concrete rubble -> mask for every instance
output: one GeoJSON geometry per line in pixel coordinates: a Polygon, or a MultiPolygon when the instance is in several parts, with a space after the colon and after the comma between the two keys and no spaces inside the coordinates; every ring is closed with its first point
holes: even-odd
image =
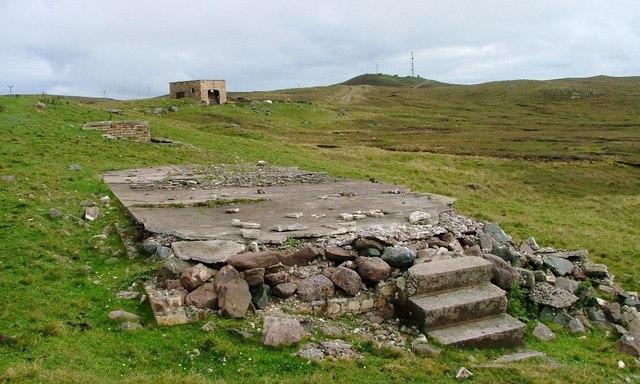
{"type": "MultiPolygon", "coordinates": [[[[183,324],[214,315],[242,318],[249,312],[270,314],[271,308],[306,315],[334,317],[348,313],[363,314],[369,319],[395,319],[406,316],[407,301],[413,289],[409,271],[420,265],[435,265],[442,261],[484,259],[489,263],[488,278],[502,289],[517,285],[538,308],[542,321],[556,322],[576,332],[593,327],[601,327],[621,335],[638,331],[640,302],[637,293],[624,291],[616,287],[605,265],[590,262],[586,250],[561,251],[551,248],[541,248],[533,238],[516,245],[497,223],[482,223],[458,214],[450,207],[456,200],[442,196],[414,193],[403,187],[379,183],[334,179],[326,175],[263,165],[238,169],[229,166],[197,167],[171,167],[113,172],[104,176],[105,181],[147,236],[145,243],[157,243],[155,247],[141,247],[151,258],[159,245],[170,250],[162,262],[157,278],[145,282],[145,291],[158,324],[183,324]],[[597,291],[606,291],[611,298],[609,302],[595,299],[597,291]]],[[[634,353],[633,342],[620,340],[621,350],[634,353]]],[[[547,340],[553,339],[547,328],[534,332],[547,340]]],[[[318,357],[323,346],[313,346],[308,353],[318,357]]]]}

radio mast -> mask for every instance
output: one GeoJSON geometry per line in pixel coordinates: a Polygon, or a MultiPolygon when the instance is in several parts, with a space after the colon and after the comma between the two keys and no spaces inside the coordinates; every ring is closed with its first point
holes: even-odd
{"type": "Polygon", "coordinates": [[[411,61],[410,65],[411,73],[411,77],[415,77],[414,62],[414,54],[412,50],[411,55],[411,61]]]}

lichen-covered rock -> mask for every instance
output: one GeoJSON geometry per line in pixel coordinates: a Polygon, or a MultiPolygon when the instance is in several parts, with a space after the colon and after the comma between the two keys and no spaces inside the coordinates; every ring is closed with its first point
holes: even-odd
{"type": "Polygon", "coordinates": [[[578,299],[578,297],[563,289],[555,287],[547,283],[542,282],[536,284],[532,290],[530,296],[533,301],[543,305],[549,306],[555,308],[567,308],[574,304],[578,299]]]}
{"type": "Polygon", "coordinates": [[[251,302],[252,297],[248,285],[244,279],[238,277],[235,279],[227,282],[221,285],[218,291],[218,303],[222,315],[234,318],[242,318],[245,316],[251,302]]]}

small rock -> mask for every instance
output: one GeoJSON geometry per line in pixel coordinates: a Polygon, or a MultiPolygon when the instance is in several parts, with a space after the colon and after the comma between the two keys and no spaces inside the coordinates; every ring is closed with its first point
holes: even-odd
{"type": "Polygon", "coordinates": [[[111,312],[110,312],[108,316],[109,320],[114,321],[120,321],[135,322],[140,321],[141,317],[135,314],[121,310],[115,310],[111,312]]]}
{"type": "Polygon", "coordinates": [[[288,282],[286,283],[282,283],[277,285],[272,288],[272,291],[273,295],[285,299],[290,297],[294,294],[297,289],[297,288],[296,284],[288,282]]]}
{"type": "Polygon", "coordinates": [[[127,330],[125,331],[138,330],[143,329],[142,325],[136,322],[131,322],[127,321],[122,323],[115,329],[120,330],[127,330]]]}
{"type": "Polygon", "coordinates": [[[305,265],[316,259],[320,253],[316,247],[306,246],[300,250],[286,256],[282,257],[282,264],[288,266],[300,266],[305,265]]]}
{"type": "Polygon", "coordinates": [[[416,252],[406,247],[386,247],[383,252],[381,258],[388,264],[393,267],[403,268],[407,268],[412,266],[414,261],[416,257],[416,252]]]}
{"type": "Polygon", "coordinates": [[[489,235],[495,240],[496,240],[498,244],[502,244],[506,242],[512,242],[512,238],[508,235],[503,230],[498,223],[486,223],[483,230],[485,234],[489,235]]]}
{"type": "Polygon", "coordinates": [[[520,278],[519,272],[508,263],[501,258],[492,254],[488,253],[484,255],[484,258],[492,263],[492,275],[491,282],[501,288],[505,290],[509,290],[514,283],[520,278]]]}
{"type": "Polygon", "coordinates": [[[243,272],[242,275],[243,277],[250,287],[253,287],[261,285],[264,283],[265,272],[265,268],[253,268],[255,269],[250,269],[243,272]]]}
{"type": "Polygon", "coordinates": [[[301,281],[298,285],[297,290],[297,294],[301,301],[309,302],[326,299],[333,296],[334,292],[334,285],[330,279],[322,275],[315,275],[301,281]]]}
{"type": "Polygon", "coordinates": [[[352,242],[352,247],[357,250],[370,249],[375,249],[381,253],[384,249],[384,245],[379,242],[379,241],[372,239],[364,238],[360,237],[358,238],[352,242]]]}
{"type": "Polygon", "coordinates": [[[305,225],[295,223],[297,224],[283,225],[277,225],[271,228],[272,231],[279,232],[287,232],[300,231],[309,229],[309,227],[305,225]]]}
{"type": "Polygon", "coordinates": [[[225,213],[229,214],[233,214],[238,213],[240,212],[240,208],[227,208],[225,211],[225,213]]]}
{"type": "Polygon", "coordinates": [[[215,310],[218,309],[218,297],[216,292],[214,288],[214,284],[209,282],[210,283],[205,283],[199,286],[185,297],[185,305],[190,305],[194,306],[198,308],[206,308],[215,310]]]}
{"type": "Polygon", "coordinates": [[[202,330],[206,332],[210,332],[215,330],[216,329],[215,324],[211,321],[210,321],[205,324],[205,325],[201,327],[201,331],[202,330]]]}
{"type": "Polygon", "coordinates": [[[353,260],[355,257],[347,250],[343,248],[339,247],[332,246],[325,248],[325,254],[327,259],[336,263],[341,263],[349,260],[353,260]]]}
{"type": "Polygon", "coordinates": [[[543,283],[537,283],[531,291],[530,296],[533,301],[543,305],[546,305],[555,308],[567,308],[574,304],[578,299],[578,297],[567,291],[553,286],[547,283],[541,282],[543,283]]]}
{"type": "MultiPolygon", "coordinates": [[[[350,269],[342,267],[332,268],[332,272],[329,277],[332,282],[346,293],[351,296],[355,296],[360,289],[361,285],[361,278],[358,273],[350,269]]],[[[325,271],[330,269],[328,267],[325,271]]]]}
{"type": "Polygon", "coordinates": [[[261,309],[265,309],[269,301],[269,297],[270,289],[269,285],[264,284],[259,286],[251,288],[250,291],[252,299],[252,302],[256,308],[261,309]]]}
{"type": "Polygon", "coordinates": [[[68,166],[67,169],[71,171],[78,171],[82,169],[82,167],[78,164],[72,164],[68,166]]]}
{"type": "Polygon", "coordinates": [[[260,235],[260,230],[258,229],[248,229],[242,228],[244,229],[240,229],[240,233],[243,238],[248,240],[252,240],[259,239],[260,235]]]}
{"type": "Polygon", "coordinates": [[[188,268],[183,271],[180,276],[180,281],[183,287],[188,291],[192,291],[194,290],[215,275],[215,271],[209,268],[202,264],[198,264],[188,268]]]}
{"type": "Polygon", "coordinates": [[[161,245],[158,241],[153,238],[148,238],[143,241],[141,245],[142,249],[145,253],[150,255],[154,255],[159,245],[160,246],[161,245]]]}
{"type": "Polygon", "coordinates": [[[247,252],[233,255],[229,257],[227,261],[229,265],[231,265],[240,270],[259,268],[266,268],[278,264],[280,261],[281,256],[278,252],[267,250],[268,251],[254,252],[247,252]]]}
{"type": "Polygon", "coordinates": [[[419,343],[414,343],[412,346],[412,352],[417,355],[420,356],[428,356],[433,357],[438,356],[441,354],[441,350],[427,343],[421,343],[423,342],[419,343]]]}
{"type": "Polygon", "coordinates": [[[629,332],[621,337],[615,345],[615,348],[620,351],[630,355],[637,358],[640,357],[640,333],[635,333],[629,332]]]}
{"type": "Polygon", "coordinates": [[[282,317],[268,316],[264,319],[262,337],[262,343],[273,347],[281,345],[292,345],[298,342],[302,339],[302,335],[304,331],[301,325],[296,319],[287,317],[282,317]]]}
{"type": "Polygon", "coordinates": [[[537,322],[537,324],[532,333],[534,337],[538,338],[540,340],[545,341],[549,341],[555,339],[556,336],[555,333],[544,324],[540,322],[537,322]]]}
{"type": "Polygon", "coordinates": [[[51,208],[49,211],[49,215],[51,219],[55,219],[60,217],[61,215],[60,211],[54,208],[51,208]]]}
{"type": "Polygon", "coordinates": [[[456,373],[455,378],[457,380],[462,380],[470,378],[473,376],[473,373],[472,373],[467,369],[464,367],[460,367],[456,373]]]}
{"type": "Polygon", "coordinates": [[[390,265],[382,259],[374,257],[358,257],[356,260],[357,272],[363,279],[372,283],[376,283],[383,280],[387,279],[390,275],[391,269],[390,265]]]}
{"type": "Polygon", "coordinates": [[[285,214],[286,219],[287,218],[296,219],[302,218],[304,216],[303,212],[292,212],[294,213],[289,213],[285,214]]]}
{"type": "Polygon", "coordinates": [[[414,225],[419,224],[429,224],[430,218],[431,220],[431,215],[428,213],[421,211],[414,211],[409,215],[408,219],[409,223],[414,225]]]}
{"type": "Polygon", "coordinates": [[[574,266],[572,262],[566,259],[557,257],[549,256],[543,256],[543,263],[550,268],[555,272],[557,276],[564,276],[570,274],[573,270],[574,266]]]}
{"type": "Polygon", "coordinates": [[[99,208],[96,206],[86,207],[85,210],[84,217],[86,220],[93,221],[97,219],[99,214],[99,208]]]}
{"type": "Polygon", "coordinates": [[[289,278],[289,274],[288,273],[283,271],[273,273],[269,274],[264,277],[266,283],[271,286],[276,285],[283,283],[288,282],[289,278]]]}

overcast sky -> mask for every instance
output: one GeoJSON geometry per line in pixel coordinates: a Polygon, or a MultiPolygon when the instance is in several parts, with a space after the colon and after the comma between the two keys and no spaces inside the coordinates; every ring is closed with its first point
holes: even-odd
{"type": "Polygon", "coordinates": [[[226,79],[228,91],[248,91],[336,84],[360,74],[379,72],[404,76],[411,75],[411,52],[414,53],[415,75],[450,83],[469,84],[512,79],[546,79],[600,75],[625,76],[640,75],[640,0],[634,0],[393,0],[329,0],[315,1],[293,0],[230,0],[0,0],[0,94],[9,93],[8,85],[14,85],[13,92],[95,96],[128,99],[167,94],[169,82],[192,79],[226,79]]]}

